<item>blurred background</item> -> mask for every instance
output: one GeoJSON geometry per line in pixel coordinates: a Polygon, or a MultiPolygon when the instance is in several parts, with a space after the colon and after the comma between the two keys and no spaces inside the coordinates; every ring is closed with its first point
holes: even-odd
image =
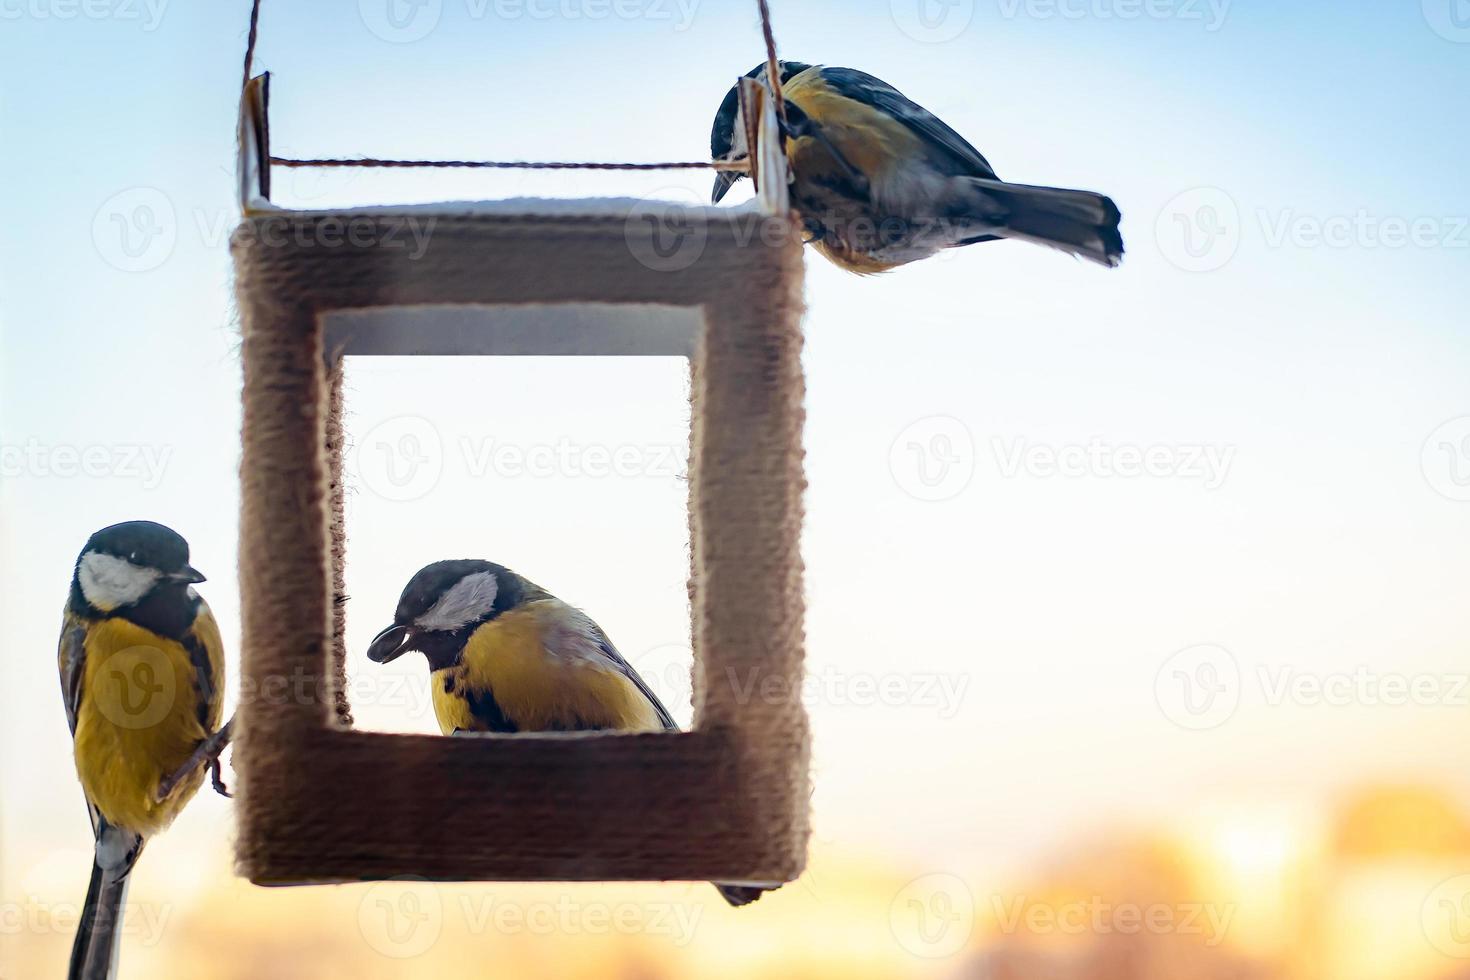
{"type": "MultiPolygon", "coordinates": [[[[703,884],[252,886],[232,876],[230,801],[201,794],[135,871],[122,963],[126,980],[484,976],[565,978],[1231,978],[1435,980],[1470,977],[1470,562],[1470,182],[1462,100],[1470,81],[1470,9],[1460,0],[1345,5],[1307,0],[774,0],[775,29],[785,57],[862,68],[887,79],[971,138],[1006,179],[1104,190],[1123,208],[1128,260],[1109,272],[1014,242],[978,246],[869,280],[808,260],[809,682],[803,694],[815,724],[815,833],[807,875],[748,909],[730,910],[703,884]]],[[[92,530],[125,518],[159,519],[186,535],[231,649],[239,647],[235,568],[239,363],[230,263],[236,106],[248,4],[173,0],[0,0],[0,555],[5,642],[0,663],[0,978],[62,976],[92,849],[55,680],[55,638],[73,560],[92,530]]],[[[362,651],[420,564],[471,555],[509,564],[590,611],[684,722],[689,716],[684,493],[688,385],[677,361],[378,359],[349,364],[350,646],[362,651]]],[[[713,113],[733,79],[763,58],[754,4],[729,0],[265,0],[257,68],[273,70],[273,148],[282,155],[634,161],[702,158],[713,113]]],[[[277,171],[276,202],[301,208],[537,196],[707,200],[709,175],[277,171]]],[[[379,668],[356,656],[351,697],[362,728],[434,731],[421,659],[379,668]]]]}

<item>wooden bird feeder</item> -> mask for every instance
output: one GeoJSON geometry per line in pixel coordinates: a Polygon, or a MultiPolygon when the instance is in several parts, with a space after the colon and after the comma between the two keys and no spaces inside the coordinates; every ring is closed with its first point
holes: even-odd
{"type": "Polygon", "coordinates": [[[233,762],[238,773],[237,868],[257,884],[298,884],[413,876],[443,880],[715,880],[758,883],[788,882],[803,870],[808,832],[808,720],[800,697],[803,655],[803,590],[799,540],[803,513],[802,246],[785,197],[785,166],[772,100],[759,83],[743,83],[760,195],[754,208],[611,209],[608,201],[562,202],[553,211],[522,202],[322,211],[287,210],[270,203],[269,76],[260,74],[246,85],[240,121],[241,222],[232,238],[244,361],[241,485],[242,690],[233,762]],[[653,734],[531,734],[457,738],[354,731],[346,691],[341,389],[343,357],[387,355],[684,355],[692,368],[692,415],[689,506],[695,719],[691,732],[653,734]],[[418,247],[404,248],[409,220],[431,230],[418,247]]]}

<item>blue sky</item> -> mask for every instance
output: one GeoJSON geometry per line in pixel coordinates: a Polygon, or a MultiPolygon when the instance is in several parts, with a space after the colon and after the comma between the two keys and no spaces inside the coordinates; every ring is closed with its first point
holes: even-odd
{"type": "MultiPolygon", "coordinates": [[[[1359,667],[1438,677],[1465,664],[1469,449],[1457,420],[1470,416],[1470,177],[1463,97],[1470,88],[1470,47],[1453,0],[1397,3],[977,0],[930,6],[928,28],[907,0],[774,1],[776,29],[786,57],[863,68],[889,80],[966,134],[1008,179],[1101,189],[1123,208],[1128,261],[1111,273],[1013,242],[976,247],[875,279],[851,279],[811,256],[808,282],[810,655],[815,678],[902,677],[904,703],[868,705],[820,683],[814,696],[823,833],[895,853],[999,858],[1066,833],[1083,816],[1139,817],[1191,808],[1205,798],[1314,800],[1360,780],[1407,774],[1446,780],[1470,763],[1462,713],[1443,706],[1271,704],[1282,670],[1332,677],[1359,667]],[[1158,676],[1172,654],[1212,643],[1228,650],[1240,668],[1240,709],[1216,729],[1181,729],[1159,703],[1158,676]],[[1055,475],[1045,460],[1085,453],[1163,448],[1163,476],[1055,475]],[[964,687],[951,713],[918,695],[923,677],[964,687]],[[911,447],[922,463],[970,476],[935,489],[908,462],[911,447]],[[932,801],[922,841],[903,828],[912,799],[932,801]],[[1195,451],[1229,461],[1213,481],[1190,470],[1195,451]]],[[[0,808],[7,841],[56,846],[86,834],[68,760],[50,656],[71,561],[92,529],[146,515],[185,532],[233,644],[238,365],[226,235],[233,221],[234,128],[246,5],[94,1],[87,17],[63,0],[0,0],[0,173],[8,222],[0,241],[0,499],[7,683],[0,687],[0,774],[40,787],[26,808],[0,808]],[[67,476],[67,450],[93,450],[103,473],[67,476]]],[[[375,1],[265,2],[257,67],[274,71],[274,146],[281,154],[631,160],[696,159],[706,152],[709,119],[731,81],[763,57],[752,4],[702,0],[686,23],[678,3],[638,0],[633,18],[590,16],[587,3],[428,3],[402,12],[434,21],[423,38],[395,42],[375,1]]],[[[353,643],[386,622],[394,595],[421,560],[472,550],[527,570],[601,619],[627,653],[676,678],[683,619],[677,477],[651,467],[630,478],[520,477],[477,483],[454,450],[462,441],[665,447],[681,439],[679,372],[667,366],[381,364],[354,368],[352,398],[360,437],[411,412],[427,420],[452,458],[435,486],[409,503],[359,493],[353,533],[374,552],[354,569],[353,643]]],[[[703,198],[708,176],[278,172],[278,204],[309,207],[546,195],[703,198]]],[[[378,727],[424,728],[428,721],[380,704],[366,713],[378,727]]]]}

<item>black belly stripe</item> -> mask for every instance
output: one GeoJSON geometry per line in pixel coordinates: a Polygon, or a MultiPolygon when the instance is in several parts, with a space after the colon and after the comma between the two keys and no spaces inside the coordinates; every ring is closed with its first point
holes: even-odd
{"type": "Polygon", "coordinates": [[[597,731],[611,729],[609,725],[587,721],[578,715],[565,724],[560,724],[549,730],[562,731],[597,731]]]}
{"type": "MultiPolygon", "coordinates": [[[[523,731],[520,725],[508,717],[489,690],[472,691],[461,689],[451,677],[445,677],[445,693],[463,698],[467,704],[473,717],[489,732],[510,734],[523,731]]],[[[611,727],[604,723],[586,720],[578,716],[533,730],[567,732],[605,730],[611,727]]]]}
{"type": "MultiPolygon", "coordinates": [[[[515,733],[520,731],[520,727],[508,718],[489,690],[476,691],[465,688],[458,692],[468,705],[471,713],[475,719],[485,726],[487,731],[499,733],[515,733]]],[[[450,691],[452,682],[446,677],[446,692],[450,691]]]]}

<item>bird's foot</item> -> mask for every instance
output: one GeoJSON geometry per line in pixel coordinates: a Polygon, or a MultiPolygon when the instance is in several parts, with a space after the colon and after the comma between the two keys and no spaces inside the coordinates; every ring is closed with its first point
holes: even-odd
{"type": "Polygon", "coordinates": [[[209,760],[209,765],[211,785],[216,793],[226,798],[233,798],[233,794],[229,790],[223,779],[222,772],[222,762],[217,754],[209,760]]]}
{"type": "Polygon", "coordinates": [[[233,719],[200,742],[182,766],[160,779],[155,795],[156,802],[160,803],[167,799],[179,785],[189,779],[202,765],[208,765],[211,773],[211,782],[216,791],[226,796],[230,795],[223,785],[220,767],[220,756],[232,738],[233,723],[233,719]]]}
{"type": "Polygon", "coordinates": [[[207,739],[203,745],[208,763],[211,785],[215,792],[224,797],[233,798],[223,779],[221,755],[232,739],[234,721],[233,717],[207,739]]]}

